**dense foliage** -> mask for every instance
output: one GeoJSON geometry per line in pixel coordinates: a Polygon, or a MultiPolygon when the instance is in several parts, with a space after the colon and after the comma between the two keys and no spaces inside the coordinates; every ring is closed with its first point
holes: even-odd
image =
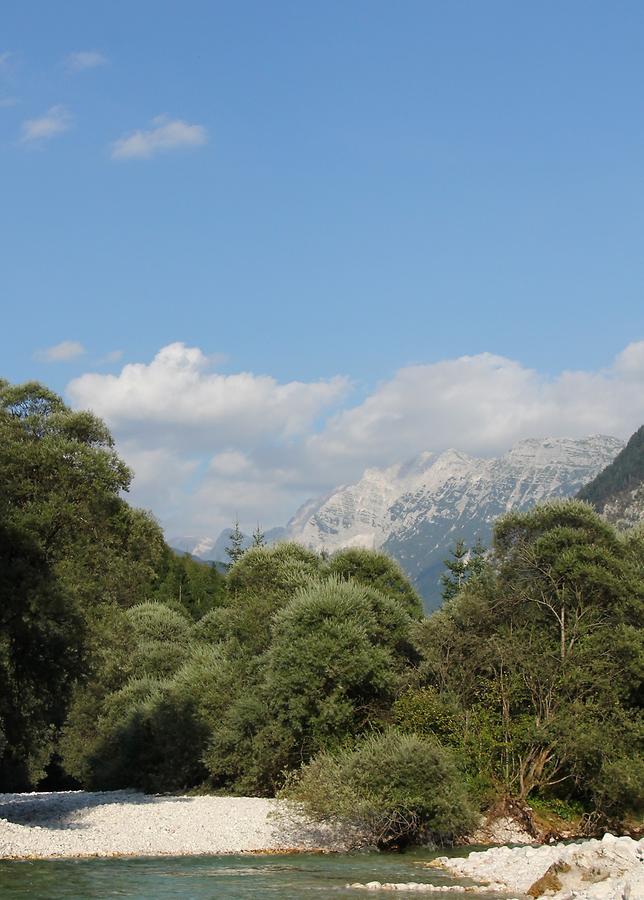
{"type": "Polygon", "coordinates": [[[227,573],[171,551],[151,515],[131,508],[122,497],[130,478],[103,423],[88,413],[72,412],[58,397],[36,383],[16,387],[0,382],[0,754],[0,791],[36,784],[41,776],[74,778],[81,787],[179,791],[193,788],[271,795],[283,787],[322,817],[343,815],[382,845],[420,835],[446,841],[470,826],[471,798],[484,805],[504,796],[578,806],[613,819],[630,815],[642,804],[642,602],[644,598],[644,535],[635,529],[620,536],[585,503],[568,500],[505,516],[496,523],[491,551],[457,545],[443,579],[446,601],[441,611],[423,619],[419,598],[401,569],[383,554],[360,549],[343,550],[329,559],[293,543],[264,546],[260,529],[250,550],[239,546],[227,573]]]}
{"type": "Polygon", "coordinates": [[[417,628],[416,641],[423,660],[420,669],[421,686],[400,698],[395,708],[400,725],[416,732],[433,734],[457,749],[471,782],[485,796],[504,794],[526,799],[532,792],[578,798],[611,816],[641,807],[641,790],[627,790],[642,774],[641,742],[642,614],[644,595],[644,545],[642,533],[622,538],[585,504],[575,501],[549,503],[526,513],[510,513],[496,523],[492,558],[483,572],[468,582],[457,596],[417,628]]]}

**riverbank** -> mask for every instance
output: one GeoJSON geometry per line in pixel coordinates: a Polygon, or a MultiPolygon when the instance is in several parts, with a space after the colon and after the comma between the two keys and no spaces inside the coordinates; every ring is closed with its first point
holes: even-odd
{"type": "Polygon", "coordinates": [[[151,796],[129,791],[99,792],[68,791],[21,794],[0,794],[0,859],[132,856],[157,856],[206,855],[346,849],[340,840],[329,831],[292,813],[286,803],[260,798],[203,796],[151,796]]]}

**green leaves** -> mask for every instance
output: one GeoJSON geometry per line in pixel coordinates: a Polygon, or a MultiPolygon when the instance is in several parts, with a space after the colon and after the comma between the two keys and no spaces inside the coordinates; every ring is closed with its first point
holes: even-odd
{"type": "MultiPolygon", "coordinates": [[[[533,791],[557,792],[593,803],[608,814],[628,793],[604,773],[620,747],[625,760],[634,760],[640,750],[632,724],[641,720],[639,708],[644,662],[642,631],[644,541],[634,533],[623,539],[587,505],[576,501],[559,501],[502,517],[494,527],[494,553],[478,577],[468,583],[436,614],[416,628],[417,646],[423,657],[420,673],[432,693],[402,698],[397,707],[400,722],[407,728],[420,726],[456,746],[468,777],[496,784],[498,792],[525,798],[533,791]],[[441,714],[443,698],[459,705],[460,726],[456,734],[441,714]]],[[[628,770],[626,762],[614,772],[628,770]]]]}
{"type": "Polygon", "coordinates": [[[477,819],[451,755],[432,740],[389,730],[381,734],[368,735],[359,740],[354,748],[321,753],[288,783],[281,796],[300,803],[307,814],[321,821],[339,821],[354,829],[354,842],[374,844],[384,848],[414,841],[449,842],[472,827],[477,819]]]}
{"type": "Polygon", "coordinates": [[[0,715],[4,723],[4,756],[0,764],[0,777],[6,785],[18,782],[25,787],[31,777],[39,777],[32,759],[45,766],[52,749],[52,742],[63,723],[72,690],[78,679],[95,669],[100,654],[95,637],[107,606],[140,603],[153,588],[165,546],[159,527],[148,514],[131,509],[119,495],[129,487],[130,472],[114,451],[112,438],[104,424],[89,412],[73,412],[58,396],[37,383],[13,386],[0,382],[0,557],[0,620],[3,626],[0,638],[0,715]]]}

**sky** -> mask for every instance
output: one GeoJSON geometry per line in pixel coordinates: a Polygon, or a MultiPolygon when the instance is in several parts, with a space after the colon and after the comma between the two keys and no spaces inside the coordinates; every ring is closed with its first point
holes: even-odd
{"type": "Polygon", "coordinates": [[[644,8],[638,0],[526,3],[465,0],[298,2],[116,0],[106,3],[5,0],[0,15],[0,375],[14,382],[37,379],[106,419],[134,473],[132,500],[154,511],[169,535],[214,535],[237,516],[245,527],[281,525],[304,499],[358,477],[365,466],[382,466],[450,446],[481,455],[498,454],[523,437],[608,433],[625,438],[644,421],[644,8]]]}

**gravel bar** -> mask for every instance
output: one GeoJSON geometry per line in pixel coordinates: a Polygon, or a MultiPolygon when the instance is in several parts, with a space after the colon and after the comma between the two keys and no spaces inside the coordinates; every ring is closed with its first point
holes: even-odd
{"type": "Polygon", "coordinates": [[[286,802],[259,798],[204,796],[156,796],[127,791],[101,792],[66,791],[16,794],[0,794],[0,858],[41,858],[234,854],[258,852],[338,850],[345,849],[340,840],[329,831],[312,824],[298,814],[286,802]]]}

